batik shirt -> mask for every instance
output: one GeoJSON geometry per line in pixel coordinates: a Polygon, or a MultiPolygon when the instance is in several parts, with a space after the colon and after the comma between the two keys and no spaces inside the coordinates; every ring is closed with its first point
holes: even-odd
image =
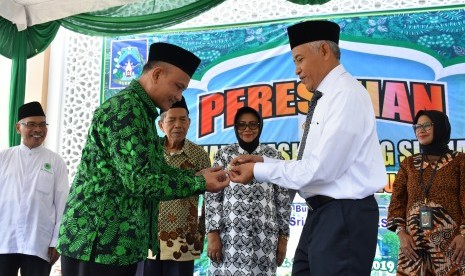
{"type": "Polygon", "coordinates": [[[164,148],[155,125],[155,120],[158,115],[156,107],[138,82],[134,80],[129,86],[105,102],[95,111],[81,159],[66,205],[58,240],[58,251],[63,255],[80,260],[105,264],[120,265],[134,264],[145,259],[149,248],[157,250],[157,209],[149,216],[149,206],[151,201],[156,205],[161,200],[169,200],[201,193],[205,190],[205,181],[203,177],[194,177],[193,171],[180,170],[167,165],[164,159],[164,148]]]}
{"type": "MultiPolygon", "coordinates": [[[[206,227],[207,233],[218,229],[223,247],[223,260],[219,262],[212,262],[210,268],[210,275],[275,275],[277,267],[276,260],[277,245],[279,234],[289,236],[289,222],[291,210],[288,190],[271,183],[261,182],[254,180],[246,185],[231,182],[222,192],[214,193],[205,192],[206,216],[206,227]]],[[[221,165],[226,168],[232,159],[246,153],[237,143],[220,149],[215,156],[213,166],[221,165]]],[[[260,144],[252,154],[278,159],[283,159],[279,151],[269,146],[260,144]]]]}
{"type": "MultiPolygon", "coordinates": [[[[416,251],[419,256],[424,256],[428,258],[427,267],[435,275],[465,275],[465,261],[457,266],[451,260],[454,251],[448,247],[453,239],[461,233],[465,233],[465,154],[456,152],[447,154],[436,163],[423,162],[420,154],[408,157],[402,162],[394,183],[394,188],[388,212],[387,228],[394,232],[398,226],[403,227],[416,243],[416,251]],[[420,209],[425,203],[425,194],[420,184],[420,168],[424,168],[423,179],[424,185],[428,185],[434,170],[437,170],[432,183],[426,205],[432,209],[433,219],[432,229],[420,229],[420,209]]],[[[399,249],[398,268],[398,275],[418,275],[423,263],[421,258],[415,261],[410,261],[399,249]]]]}
{"type": "MultiPolygon", "coordinates": [[[[159,224],[160,260],[191,261],[199,258],[204,245],[205,225],[205,217],[201,216],[199,221],[199,195],[186,198],[160,202],[158,224],[159,224]]],[[[210,159],[207,152],[201,147],[186,139],[182,148],[179,152],[174,153],[165,151],[165,159],[170,166],[186,169],[192,169],[196,171],[211,167],[210,159]]],[[[149,258],[153,258],[154,254],[149,252],[149,258]]]]}

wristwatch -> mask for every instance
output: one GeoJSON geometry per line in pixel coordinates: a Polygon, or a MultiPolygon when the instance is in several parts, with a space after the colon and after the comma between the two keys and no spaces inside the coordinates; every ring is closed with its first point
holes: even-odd
{"type": "Polygon", "coordinates": [[[286,240],[287,242],[289,240],[289,236],[284,235],[280,235],[278,236],[286,240]]]}
{"type": "Polygon", "coordinates": [[[396,235],[397,234],[402,231],[405,231],[405,227],[399,226],[398,226],[395,231],[396,235]]]}

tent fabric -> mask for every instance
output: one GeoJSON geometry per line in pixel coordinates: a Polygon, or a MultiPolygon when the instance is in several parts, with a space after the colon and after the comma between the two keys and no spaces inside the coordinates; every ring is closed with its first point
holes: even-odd
{"type": "Polygon", "coordinates": [[[53,40],[60,26],[60,22],[54,21],[37,25],[30,27],[23,31],[18,31],[15,25],[10,21],[4,18],[0,17],[0,54],[12,60],[17,50],[19,44],[25,44],[25,54],[26,58],[30,58],[40,53],[46,49],[53,40]]]}
{"type": "Polygon", "coordinates": [[[20,143],[20,137],[16,132],[15,125],[17,117],[18,108],[24,103],[25,94],[26,70],[27,59],[32,57],[45,50],[54,39],[60,26],[59,22],[54,21],[36,25],[19,32],[14,24],[8,20],[0,17],[0,54],[8,58],[12,59],[9,108],[9,142],[10,146],[17,145],[20,143]]]}
{"type": "Polygon", "coordinates": [[[101,0],[97,1],[93,0],[23,0],[19,1],[11,0],[2,1],[2,7],[0,10],[0,16],[14,23],[17,27],[19,31],[25,30],[27,28],[35,25],[56,20],[85,12],[96,11],[116,6],[119,6],[142,0],[101,0]]]}
{"type": "Polygon", "coordinates": [[[14,37],[11,41],[16,44],[12,53],[12,63],[10,87],[10,91],[9,110],[10,110],[8,123],[9,131],[9,142],[10,146],[19,145],[21,141],[21,137],[16,132],[16,120],[18,116],[18,107],[24,104],[25,95],[26,73],[27,56],[26,33],[23,31],[18,35],[14,37]]]}
{"type": "MultiPolygon", "coordinates": [[[[111,36],[125,35],[159,30],[182,22],[192,18],[208,10],[225,1],[221,0],[106,0],[95,1],[91,0],[23,0],[21,6],[17,1],[7,0],[0,11],[0,54],[12,60],[12,69],[10,89],[9,140],[9,146],[20,144],[20,138],[15,129],[18,108],[24,103],[27,59],[45,50],[54,38],[60,25],[76,32],[88,35],[111,36]],[[129,3],[125,5],[117,6],[123,3],[129,3]],[[111,7],[106,9],[102,7],[111,7]]],[[[323,4],[331,0],[287,0],[297,4],[323,4]]]]}
{"type": "MultiPolygon", "coordinates": [[[[177,8],[190,6],[197,3],[204,2],[211,2],[203,0],[199,1],[195,0],[167,0],[163,1],[157,0],[101,0],[97,1],[93,0],[23,0],[19,1],[11,0],[2,1],[2,7],[0,10],[0,16],[12,22],[16,25],[19,31],[24,30],[31,26],[65,18],[79,14],[109,16],[106,12],[115,13],[124,16],[135,16],[134,10],[138,10],[139,15],[150,15],[177,9],[177,8]],[[103,10],[103,13],[99,12],[92,14],[94,12],[103,10]],[[144,7],[139,10],[138,7],[144,7]],[[123,14],[129,11],[126,15],[123,14]]],[[[287,0],[290,2],[303,5],[317,5],[329,2],[331,0],[287,0]]],[[[218,1],[212,0],[212,5],[218,1]]],[[[177,18],[173,21],[176,21],[181,18],[177,18]]]]}
{"type": "Polygon", "coordinates": [[[66,28],[76,32],[88,35],[111,36],[116,36],[147,32],[161,29],[178,24],[199,15],[203,12],[212,8],[225,1],[223,0],[192,0],[187,4],[182,0],[166,2],[169,6],[163,5],[159,5],[159,1],[150,0],[140,3],[129,4],[122,7],[112,8],[98,12],[82,14],[62,19],[61,24],[66,28]]]}

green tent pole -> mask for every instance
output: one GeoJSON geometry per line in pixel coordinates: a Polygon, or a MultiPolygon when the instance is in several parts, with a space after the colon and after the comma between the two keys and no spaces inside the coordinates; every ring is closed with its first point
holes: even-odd
{"type": "Polygon", "coordinates": [[[27,42],[26,31],[22,31],[13,37],[15,46],[12,53],[12,67],[11,72],[10,95],[9,108],[10,112],[9,117],[9,147],[19,145],[21,141],[21,137],[16,132],[16,126],[18,114],[18,107],[24,104],[25,94],[26,75],[27,59],[27,42]]]}

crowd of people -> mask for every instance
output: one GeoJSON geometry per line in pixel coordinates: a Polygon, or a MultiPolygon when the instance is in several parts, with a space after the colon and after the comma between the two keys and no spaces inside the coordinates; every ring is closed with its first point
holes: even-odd
{"type": "MultiPolygon", "coordinates": [[[[210,275],[274,275],[286,256],[292,202],[296,191],[305,200],[308,207],[307,217],[293,259],[292,275],[347,275],[351,276],[370,275],[377,244],[379,210],[373,194],[385,186],[386,172],[376,128],[376,120],[370,97],[365,88],[340,64],[339,26],[331,21],[315,20],[292,25],[287,30],[296,73],[301,83],[312,93],[297,160],[284,160],[279,151],[259,141],[265,123],[259,111],[247,106],[238,109],[234,117],[234,131],[238,142],[219,148],[211,164],[207,151],[186,138],[191,123],[188,106],[182,94],[201,61],[194,53],[175,45],[161,42],[152,44],[141,75],[120,92],[103,103],[95,110],[74,182],[69,186],[66,165],[63,158],[42,146],[48,130],[45,112],[37,101],[20,106],[16,128],[22,139],[21,144],[0,152],[0,276],[45,276],[61,255],[62,276],[110,275],[114,276],[189,275],[194,274],[194,260],[200,258],[207,237],[207,255],[210,260],[210,275]],[[159,137],[155,121],[159,116],[158,127],[166,136],[159,137]]],[[[403,160],[396,179],[388,216],[388,228],[399,235],[400,245],[398,275],[465,275],[465,199],[464,195],[465,155],[448,149],[451,128],[446,114],[432,110],[421,110],[412,124],[422,152],[403,160]]]]}

